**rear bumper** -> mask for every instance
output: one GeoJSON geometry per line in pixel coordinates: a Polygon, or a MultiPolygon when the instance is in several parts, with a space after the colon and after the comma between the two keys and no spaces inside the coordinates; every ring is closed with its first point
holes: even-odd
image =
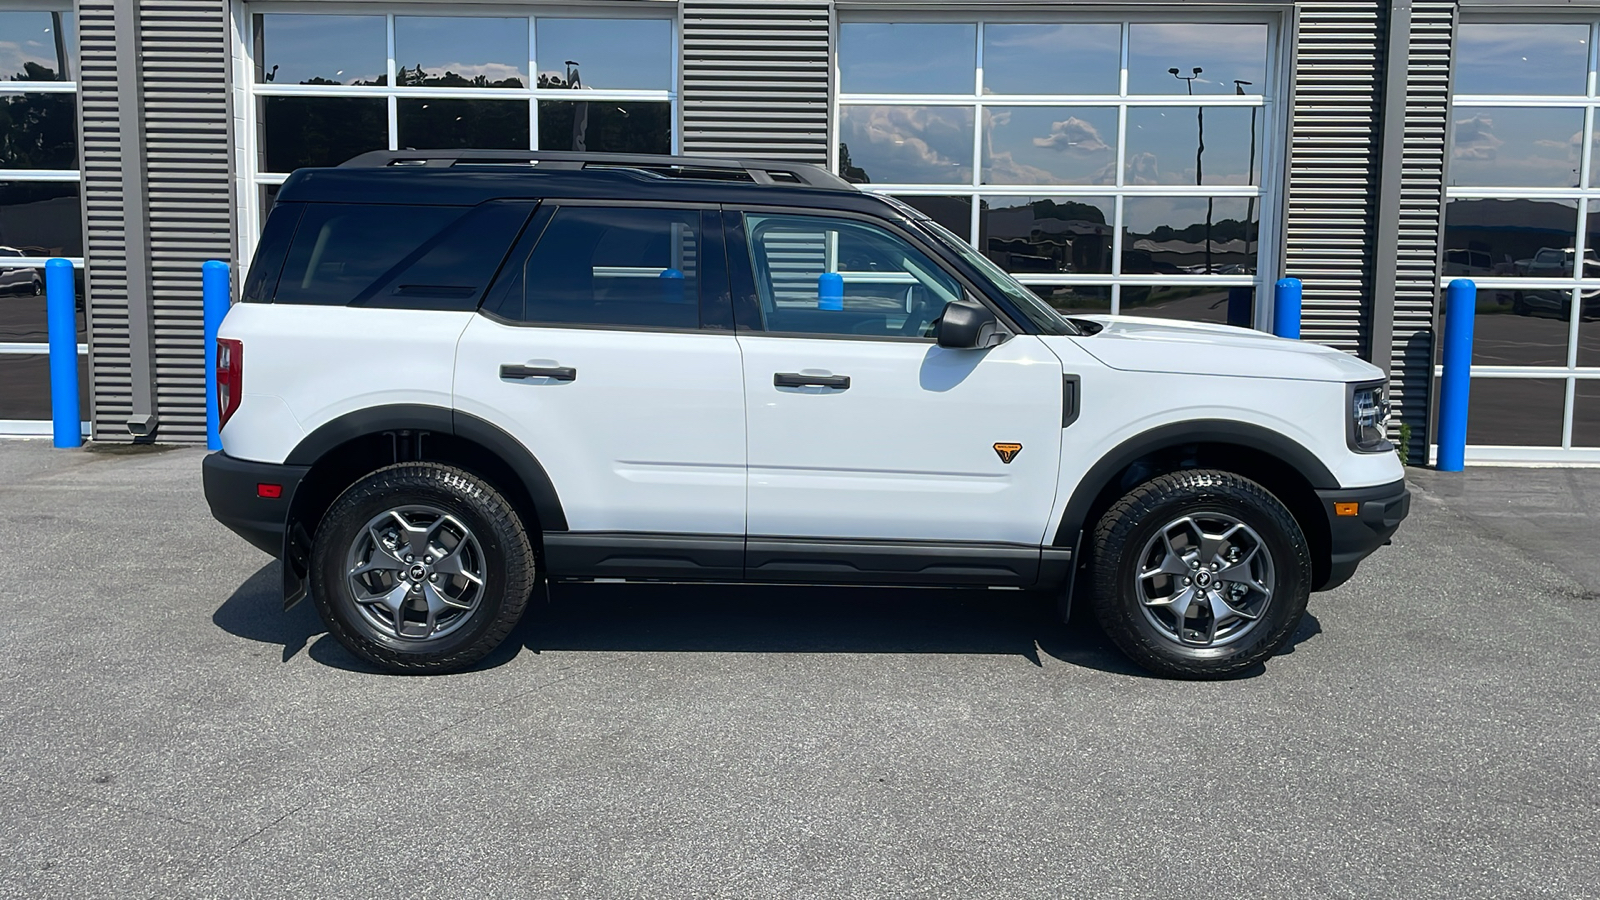
{"type": "Polygon", "coordinates": [[[1330,568],[1328,577],[1316,590],[1330,590],[1341,585],[1353,575],[1360,561],[1388,542],[1409,512],[1410,496],[1404,481],[1373,487],[1317,491],[1318,496],[1328,520],[1330,539],[1330,568]],[[1357,504],[1357,515],[1337,515],[1336,504],[1357,504]]]}
{"type": "Polygon", "coordinates": [[[285,524],[295,490],[309,469],[305,467],[255,462],[237,459],[215,451],[204,458],[202,467],[204,492],[214,518],[255,546],[280,559],[283,553],[285,524]],[[275,498],[261,497],[261,485],[279,485],[281,494],[275,498]]]}

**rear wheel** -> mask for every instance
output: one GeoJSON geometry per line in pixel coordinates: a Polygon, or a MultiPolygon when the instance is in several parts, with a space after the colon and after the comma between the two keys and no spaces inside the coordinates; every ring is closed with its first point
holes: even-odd
{"type": "Polygon", "coordinates": [[[1102,517],[1094,533],[1094,607],[1105,633],[1136,663],[1156,673],[1180,678],[1220,678],[1238,674],[1280,651],[1292,637],[1305,613],[1312,574],[1309,549],[1298,523],[1279,500],[1259,484],[1227,471],[1187,470],[1158,477],[1133,489],[1102,517]]]}
{"type": "Polygon", "coordinates": [[[499,645],[520,620],[534,582],[535,566],[530,540],[516,512],[495,489],[469,473],[437,463],[404,463],[377,470],[346,490],[334,503],[316,531],[312,561],[312,597],[331,633],[354,654],[392,672],[443,673],[472,665],[499,645]]]}

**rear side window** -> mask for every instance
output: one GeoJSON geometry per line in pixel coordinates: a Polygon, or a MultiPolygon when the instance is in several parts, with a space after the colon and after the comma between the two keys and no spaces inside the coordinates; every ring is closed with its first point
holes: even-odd
{"type": "Polygon", "coordinates": [[[501,283],[485,306],[502,318],[520,323],[655,328],[700,328],[700,216],[697,211],[610,207],[561,207],[554,212],[519,269],[501,283]]]}
{"type": "Polygon", "coordinates": [[[458,207],[328,204],[306,204],[286,256],[273,300],[277,303],[321,305],[354,305],[391,308],[474,310],[535,204],[529,201],[494,201],[474,208],[458,207]]]}
{"type": "Polygon", "coordinates": [[[257,245],[253,259],[241,291],[241,302],[270,302],[282,268],[288,248],[303,210],[303,203],[281,203],[274,206],[268,217],[257,245]]]}

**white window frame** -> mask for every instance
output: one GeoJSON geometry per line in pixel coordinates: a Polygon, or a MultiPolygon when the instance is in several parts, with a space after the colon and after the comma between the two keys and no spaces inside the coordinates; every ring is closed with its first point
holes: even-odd
{"type": "MultiPolygon", "coordinates": [[[[1446,151],[1447,155],[1445,202],[1457,199],[1520,199],[1576,201],[1575,265],[1572,278],[1472,277],[1479,289],[1570,289],[1573,298],[1565,365],[1521,366],[1472,365],[1471,379],[1547,379],[1565,382],[1560,446],[1484,445],[1468,444],[1465,459],[1472,462],[1529,462],[1600,463],[1600,447],[1573,447],[1573,425],[1578,381],[1600,381],[1600,366],[1579,366],[1577,360],[1582,291],[1600,291],[1600,277],[1583,277],[1582,258],[1588,247],[1588,217],[1591,210],[1600,215],[1600,171],[1594,171],[1593,140],[1583,140],[1580,155],[1580,174],[1589,186],[1573,188],[1504,188],[1449,185],[1448,161],[1453,152],[1455,107],[1583,108],[1583,134],[1594,135],[1600,103],[1600,45],[1600,13],[1556,15],[1464,13],[1463,24],[1584,24],[1589,26],[1589,54],[1585,93],[1570,95],[1497,95],[1455,94],[1452,87],[1446,151]]],[[[1441,291],[1458,277],[1440,274],[1441,291]]],[[[1435,376],[1442,376],[1443,365],[1435,365],[1435,376]]],[[[1444,209],[1440,212],[1441,234],[1444,226],[1444,209]]]]}
{"type": "MultiPolygon", "coordinates": [[[[51,82],[0,81],[0,95],[39,93],[79,93],[76,73],[81,60],[78,51],[79,34],[74,33],[72,43],[67,49],[70,80],[51,82]]],[[[0,181],[18,182],[23,181],[79,184],[80,220],[83,202],[81,128],[75,123],[74,139],[78,146],[79,169],[62,170],[0,169],[0,181]]],[[[0,436],[47,436],[51,434],[52,422],[48,419],[0,419],[0,436]]],[[[79,28],[73,4],[61,2],[34,2],[30,3],[5,3],[0,6],[0,11],[55,12],[72,14],[74,32],[79,28]]],[[[49,342],[0,342],[0,355],[49,356],[49,342]]],[[[50,257],[18,257],[6,260],[7,267],[34,267],[42,269],[50,257]]],[[[76,272],[84,268],[84,257],[66,257],[76,272]]],[[[85,341],[77,344],[79,358],[86,357],[89,352],[89,342],[85,341]]],[[[80,124],[83,113],[81,99],[74,106],[80,124]]],[[[90,433],[90,421],[83,421],[82,433],[86,438],[90,433]]],[[[87,242],[87,228],[82,239],[87,242]]]]}
{"type": "Polygon", "coordinates": [[[1254,327],[1270,328],[1271,287],[1281,266],[1282,188],[1286,170],[1283,149],[1287,147],[1287,53],[1282,46],[1289,33],[1282,10],[1245,9],[1148,13],[1128,11],[1073,14],[1043,10],[1008,12],[969,8],[958,11],[925,12],[880,8],[841,10],[840,23],[976,23],[974,88],[971,94],[902,94],[844,93],[838,57],[834,61],[833,136],[829,144],[829,168],[838,172],[841,111],[846,106],[954,106],[974,109],[974,142],[971,183],[946,184],[863,184],[861,189],[897,196],[947,196],[968,198],[973,209],[968,238],[977,250],[983,196],[1014,196],[1109,199],[1114,205],[1110,274],[1014,273],[1022,284],[1110,288],[1110,312],[1120,312],[1122,286],[1254,287],[1254,327]],[[1258,185],[1125,185],[1127,109],[1154,106],[1261,108],[1262,114],[1258,185]],[[1255,198],[1258,212],[1256,272],[1252,275],[1122,275],[1123,203],[1126,197],[1194,197],[1255,198]],[[1079,184],[991,185],[982,184],[983,109],[988,106],[1113,107],[1118,110],[1115,184],[1079,184]],[[1262,24],[1267,27],[1266,83],[1260,95],[1129,94],[1127,72],[1129,28],[1133,23],[1262,24]],[[985,25],[990,24],[1119,24],[1121,28],[1119,92],[1113,94],[1057,94],[1003,95],[983,93],[983,53],[985,25]]]}
{"type": "Polygon", "coordinates": [[[375,3],[308,3],[266,0],[233,3],[236,184],[240,269],[249,267],[262,224],[262,187],[283,183],[288,173],[259,172],[259,126],[256,99],[271,96],[361,97],[387,99],[388,149],[398,150],[398,103],[400,99],[524,100],[529,106],[530,150],[539,149],[538,101],[644,101],[669,103],[670,152],[680,152],[678,71],[680,40],[676,3],[654,0],[620,7],[529,3],[520,5],[375,3]],[[530,82],[535,83],[539,69],[536,54],[536,20],[542,18],[642,19],[666,21],[669,25],[672,70],[665,90],[584,89],[581,93],[566,89],[544,89],[399,87],[396,83],[395,18],[416,16],[526,18],[528,23],[528,62],[530,82]],[[259,84],[255,81],[254,14],[383,16],[386,22],[387,86],[344,86],[259,84]]]}

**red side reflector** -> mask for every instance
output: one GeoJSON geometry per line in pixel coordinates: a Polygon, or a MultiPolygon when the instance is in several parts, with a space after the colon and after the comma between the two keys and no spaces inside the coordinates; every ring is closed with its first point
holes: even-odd
{"type": "Polygon", "coordinates": [[[257,488],[258,498],[275,499],[281,498],[282,494],[282,485],[278,484],[262,483],[258,483],[257,488]]]}
{"type": "Polygon", "coordinates": [[[1359,504],[1355,502],[1339,502],[1335,504],[1335,510],[1336,516],[1343,517],[1353,517],[1359,515],[1359,504]]]}

